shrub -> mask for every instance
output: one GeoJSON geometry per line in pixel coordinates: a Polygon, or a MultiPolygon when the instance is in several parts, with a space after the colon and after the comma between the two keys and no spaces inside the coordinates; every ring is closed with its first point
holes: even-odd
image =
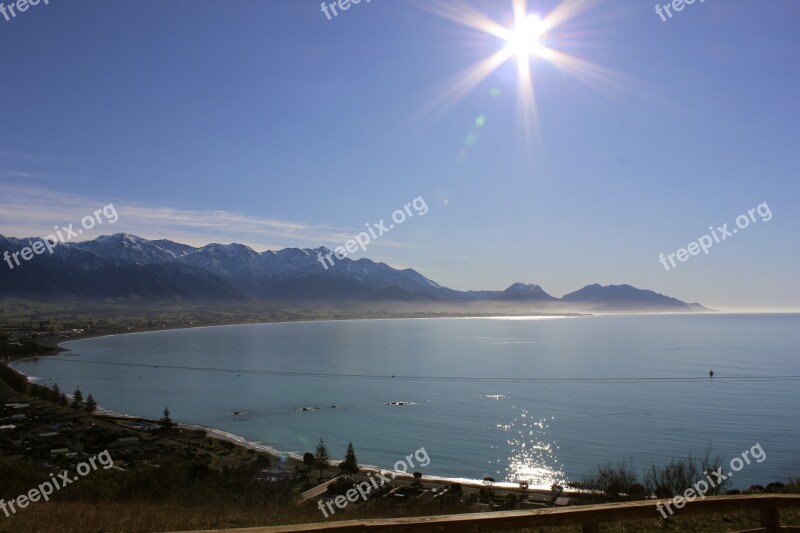
{"type": "Polygon", "coordinates": [[[774,493],[778,493],[782,492],[785,488],[785,484],[780,482],[771,482],[773,483],[769,483],[766,487],[766,492],[774,493]]]}
{"type": "MultiPolygon", "coordinates": [[[[654,492],[658,487],[668,489],[671,493],[670,497],[674,494],[682,494],[686,489],[691,487],[698,481],[705,478],[704,472],[716,472],[722,463],[719,457],[710,458],[710,449],[706,449],[703,456],[696,458],[690,454],[686,457],[681,459],[674,459],[664,466],[652,465],[645,475],[645,486],[648,492],[654,492]]],[[[717,495],[722,493],[727,482],[727,480],[718,483],[715,479],[715,486],[709,488],[705,495],[717,495]]]]}
{"type": "Polygon", "coordinates": [[[583,477],[581,485],[587,489],[594,491],[602,492],[609,496],[615,497],[624,492],[626,488],[630,487],[639,482],[638,475],[635,471],[631,460],[627,459],[620,462],[616,465],[610,463],[604,466],[598,465],[593,473],[583,477]]]}
{"type": "Polygon", "coordinates": [[[628,495],[634,498],[641,499],[646,498],[647,494],[646,488],[642,484],[636,483],[629,487],[627,491],[628,495]]]}

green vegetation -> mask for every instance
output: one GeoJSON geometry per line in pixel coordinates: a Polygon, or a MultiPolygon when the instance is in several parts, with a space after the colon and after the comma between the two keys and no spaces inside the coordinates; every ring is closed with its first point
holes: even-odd
{"type": "Polygon", "coordinates": [[[352,443],[349,443],[344,460],[340,463],[339,467],[343,474],[347,476],[351,476],[356,475],[359,471],[359,467],[352,443]]]}
{"type": "Polygon", "coordinates": [[[92,413],[96,411],[97,409],[97,404],[92,395],[93,394],[89,394],[85,402],[84,403],[84,408],[88,413],[92,413]]]}
{"type": "MultiPolygon", "coordinates": [[[[664,465],[652,464],[640,473],[633,467],[632,460],[623,460],[616,464],[600,465],[591,473],[583,477],[581,482],[572,482],[567,485],[573,489],[582,489],[592,492],[586,496],[598,502],[644,500],[653,495],[657,498],[664,499],[683,494],[686,489],[691,487],[698,481],[706,478],[705,472],[714,472],[723,464],[719,457],[712,457],[708,448],[701,457],[689,455],[684,458],[677,458],[664,465]]],[[[773,482],[766,486],[754,485],[746,490],[733,489],[726,490],[731,480],[725,480],[708,489],[704,496],[771,493],[782,494],[800,494],[800,479],[788,477],[786,482],[773,482]]]]}
{"type": "Polygon", "coordinates": [[[324,470],[330,466],[330,457],[326,446],[323,439],[321,438],[319,443],[317,446],[315,456],[315,463],[320,472],[319,479],[321,483],[323,478],[323,474],[324,470]]]}
{"type": "Polygon", "coordinates": [[[159,421],[159,429],[162,434],[168,434],[172,432],[176,428],[176,424],[172,421],[170,412],[169,407],[165,406],[162,417],[159,421]]]}
{"type": "Polygon", "coordinates": [[[0,337],[0,359],[25,357],[34,355],[47,354],[53,354],[57,351],[55,349],[42,347],[36,340],[31,340],[27,339],[13,344],[9,343],[9,337],[0,337]]]}
{"type": "Polygon", "coordinates": [[[72,409],[80,410],[84,408],[84,402],[82,393],[78,387],[73,394],[73,399],[71,405],[72,409]]]}

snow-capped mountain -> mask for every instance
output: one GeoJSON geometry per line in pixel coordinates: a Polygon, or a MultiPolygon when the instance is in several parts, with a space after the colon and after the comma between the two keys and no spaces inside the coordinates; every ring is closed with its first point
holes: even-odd
{"type": "MultiPolygon", "coordinates": [[[[320,297],[338,299],[358,299],[390,287],[438,298],[457,298],[461,293],[442,287],[411,269],[401,270],[366,259],[352,260],[348,258],[337,260],[326,269],[318,258],[331,252],[326,248],[308,249],[291,248],[260,253],[242,244],[211,244],[198,248],[166,240],[152,241],[128,234],[103,235],[92,241],[58,244],[52,254],[37,255],[30,261],[13,269],[0,270],[0,294],[30,295],[69,294],[77,296],[96,295],[107,279],[116,279],[113,296],[126,293],[149,297],[189,296],[197,290],[207,297],[217,295],[226,297],[312,300],[320,297]],[[90,277],[75,275],[79,272],[92,273],[90,277]]],[[[41,239],[16,239],[0,237],[2,250],[18,251],[41,239]]]]}
{"type": "MultiPolygon", "coordinates": [[[[184,299],[240,299],[294,302],[390,301],[424,303],[444,303],[493,302],[497,304],[554,306],[566,304],[581,310],[618,310],[622,308],[677,311],[704,310],[701,306],[625,285],[603,287],[593,284],[559,299],[549,295],[540,285],[515,283],[503,291],[458,291],[444,287],[411,269],[400,270],[368,259],[335,259],[332,265],[321,261],[331,251],[323,247],[312,249],[291,248],[260,253],[242,244],[210,244],[199,248],[166,240],[149,240],[128,234],[103,235],[92,241],[58,244],[52,252],[37,255],[19,265],[0,263],[0,296],[34,297],[184,299]]],[[[0,252],[18,252],[42,239],[19,239],[0,236],[0,252]]]]}
{"type": "Polygon", "coordinates": [[[67,246],[91,252],[101,258],[116,264],[127,264],[142,265],[172,261],[187,255],[178,247],[186,245],[178,245],[169,241],[151,241],[129,234],[122,233],[111,235],[103,235],[91,241],[68,243],[67,246]]]}

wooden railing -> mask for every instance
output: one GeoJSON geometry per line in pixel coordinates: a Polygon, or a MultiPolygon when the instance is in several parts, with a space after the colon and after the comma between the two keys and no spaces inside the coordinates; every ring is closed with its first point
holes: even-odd
{"type": "MultiPolygon", "coordinates": [[[[249,533],[294,533],[319,531],[340,533],[389,531],[398,532],[443,532],[510,531],[534,527],[582,525],[584,533],[598,533],[602,523],[661,518],[655,507],[657,503],[667,503],[661,499],[619,503],[555,508],[527,511],[508,511],[392,519],[360,520],[228,530],[232,532],[249,533]]],[[[761,528],[740,533],[800,532],[800,527],[780,527],[780,509],[800,509],[800,495],[753,495],[715,496],[687,503],[681,510],[675,509],[675,516],[706,514],[745,510],[760,510],[761,528]]]]}

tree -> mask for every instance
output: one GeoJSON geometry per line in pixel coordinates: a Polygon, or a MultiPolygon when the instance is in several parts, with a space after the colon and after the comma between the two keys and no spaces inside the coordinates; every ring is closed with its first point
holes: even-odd
{"type": "Polygon", "coordinates": [[[92,395],[93,394],[89,394],[85,402],[84,408],[87,412],[92,413],[97,410],[97,404],[92,395]]]}
{"type": "Polygon", "coordinates": [[[75,409],[80,409],[84,407],[84,402],[82,393],[78,387],[74,392],[71,407],[75,409]]]}
{"type": "Polygon", "coordinates": [[[359,468],[354,450],[352,443],[349,443],[344,460],[340,463],[339,467],[343,473],[349,476],[353,476],[359,472],[359,468]]]}
{"type": "Polygon", "coordinates": [[[63,407],[69,406],[69,402],[68,398],[65,393],[61,393],[59,399],[59,404],[63,407]]]}
{"type": "Polygon", "coordinates": [[[172,420],[170,414],[171,414],[169,409],[166,405],[163,412],[163,417],[159,421],[159,426],[161,431],[165,433],[169,432],[175,427],[175,423],[172,420]]]}
{"type": "Polygon", "coordinates": [[[320,474],[319,478],[321,482],[324,469],[328,467],[330,463],[330,457],[326,446],[322,437],[316,449],[315,457],[316,467],[320,469],[320,474]]]}

